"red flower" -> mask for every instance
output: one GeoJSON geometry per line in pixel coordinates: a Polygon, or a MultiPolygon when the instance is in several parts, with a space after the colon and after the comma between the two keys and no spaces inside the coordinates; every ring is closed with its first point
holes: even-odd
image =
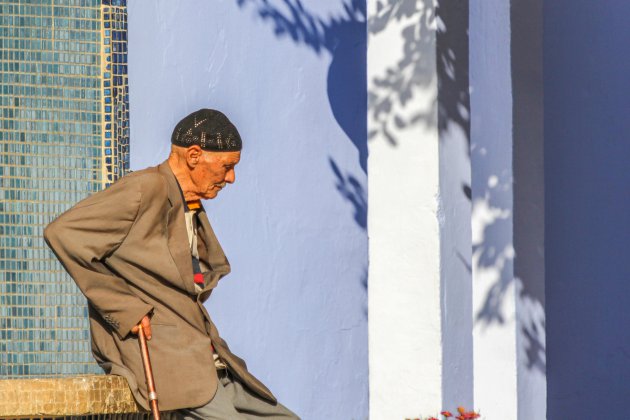
{"type": "Polygon", "coordinates": [[[442,415],[446,417],[447,418],[448,418],[452,417],[452,413],[448,411],[442,411],[441,414],[442,415]]]}

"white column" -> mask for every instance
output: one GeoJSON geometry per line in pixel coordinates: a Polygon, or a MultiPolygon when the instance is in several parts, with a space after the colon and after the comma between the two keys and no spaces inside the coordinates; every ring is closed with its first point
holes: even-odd
{"type": "MultiPolygon", "coordinates": [[[[443,2],[437,21],[432,20],[436,8],[431,1],[369,1],[368,5],[369,31],[368,55],[369,129],[369,202],[368,229],[370,244],[369,295],[370,417],[376,420],[435,415],[440,409],[462,404],[480,411],[487,420],[539,420],[545,417],[544,340],[544,261],[540,256],[544,234],[542,206],[542,136],[540,112],[542,91],[535,89],[539,62],[532,66],[537,51],[512,33],[509,0],[470,1],[469,27],[471,114],[470,134],[468,126],[465,50],[456,31],[464,26],[454,7],[464,7],[464,2],[443,2]],[[515,44],[534,58],[517,60],[511,55],[515,44]],[[471,172],[471,203],[465,197],[471,172]]],[[[535,22],[538,11],[533,6],[527,11],[535,22]]]]}
{"type": "Polygon", "coordinates": [[[511,67],[510,62],[510,3],[505,0],[491,0],[471,3],[470,31],[471,131],[473,270],[474,360],[474,404],[488,420],[515,420],[517,411],[516,329],[513,257],[512,127],[511,67]]]}
{"type": "Polygon", "coordinates": [[[369,300],[370,419],[388,420],[438,414],[441,405],[442,363],[440,301],[440,228],[438,220],[439,173],[439,138],[436,107],[437,93],[435,34],[434,7],[431,1],[416,1],[415,12],[405,15],[399,6],[410,2],[368,0],[369,35],[368,40],[368,81],[369,103],[368,130],[370,134],[368,167],[369,191],[368,231],[369,237],[369,300]],[[405,50],[406,42],[420,34],[422,43],[413,45],[413,50],[405,50]],[[417,67],[415,60],[422,60],[423,65],[417,67]]]}
{"type": "Polygon", "coordinates": [[[542,162],[542,93],[540,72],[542,67],[537,41],[541,36],[541,15],[532,2],[497,0],[470,3],[470,47],[472,196],[474,357],[474,404],[488,420],[544,420],[546,408],[544,305],[544,216],[542,162]],[[518,27],[512,27],[510,12],[520,21],[518,27]],[[517,5],[520,10],[509,10],[517,5]]]}

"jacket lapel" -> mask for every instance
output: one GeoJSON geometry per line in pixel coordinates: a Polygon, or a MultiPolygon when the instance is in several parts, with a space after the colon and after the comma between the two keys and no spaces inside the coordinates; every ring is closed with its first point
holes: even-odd
{"type": "Polygon", "coordinates": [[[213,271],[218,273],[227,274],[230,272],[230,265],[219,242],[218,241],[210,224],[205,210],[202,205],[202,210],[197,214],[200,221],[199,232],[200,230],[200,237],[207,251],[207,261],[212,270],[213,271]]]}
{"type": "Polygon", "coordinates": [[[192,256],[190,252],[188,239],[186,229],[183,200],[177,180],[166,161],[158,166],[159,171],[167,181],[168,189],[168,199],[171,205],[167,215],[167,225],[168,247],[173,260],[180,274],[182,284],[182,288],[192,295],[196,295],[193,279],[192,256]]]}
{"type": "Polygon", "coordinates": [[[205,285],[203,290],[199,296],[202,302],[208,298],[212,289],[216,287],[221,278],[230,273],[231,269],[228,261],[213,231],[204,208],[197,214],[200,222],[198,228],[198,237],[200,240],[201,246],[205,248],[204,252],[200,252],[205,260],[210,270],[204,274],[204,281],[205,285]]]}

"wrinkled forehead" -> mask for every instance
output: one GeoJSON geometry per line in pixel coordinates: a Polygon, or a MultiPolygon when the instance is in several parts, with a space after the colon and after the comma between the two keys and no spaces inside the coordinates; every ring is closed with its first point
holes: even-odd
{"type": "Polygon", "coordinates": [[[213,160],[218,161],[224,164],[236,165],[240,160],[241,155],[241,151],[218,152],[214,151],[203,151],[203,153],[213,160]]]}

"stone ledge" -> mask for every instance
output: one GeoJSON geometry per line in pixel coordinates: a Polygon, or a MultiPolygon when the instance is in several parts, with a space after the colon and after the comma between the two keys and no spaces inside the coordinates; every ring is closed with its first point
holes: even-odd
{"type": "Polygon", "coordinates": [[[123,377],[111,375],[88,375],[82,376],[51,378],[8,379],[0,380],[0,418],[39,417],[74,416],[106,414],[138,413],[143,411],[136,403],[126,381],[123,377]]]}

